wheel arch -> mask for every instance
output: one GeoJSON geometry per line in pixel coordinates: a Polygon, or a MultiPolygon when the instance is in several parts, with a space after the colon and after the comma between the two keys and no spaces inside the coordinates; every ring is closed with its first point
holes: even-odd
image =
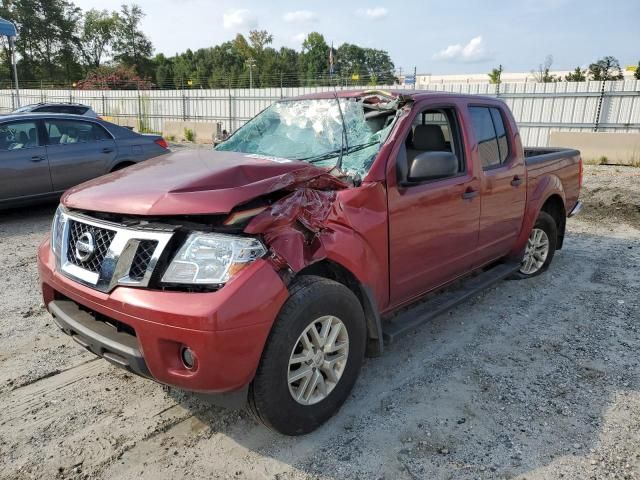
{"type": "Polygon", "coordinates": [[[356,296],[359,300],[365,314],[367,337],[367,348],[366,352],[367,356],[372,357],[381,355],[383,351],[383,342],[381,320],[377,303],[372,288],[365,284],[359,281],[357,277],[348,269],[339,263],[329,259],[323,259],[305,267],[297,273],[295,278],[304,275],[313,275],[329,279],[337,282],[349,288],[356,296]]]}
{"type": "Polygon", "coordinates": [[[136,162],[129,160],[120,160],[115,163],[111,168],[109,172],[111,173],[112,172],[126,168],[135,164],[136,162]]]}
{"type": "Polygon", "coordinates": [[[565,234],[566,222],[566,211],[564,201],[559,193],[553,193],[547,197],[540,209],[541,213],[543,211],[549,214],[555,221],[557,228],[557,241],[556,250],[561,250],[563,243],[565,234]]]}

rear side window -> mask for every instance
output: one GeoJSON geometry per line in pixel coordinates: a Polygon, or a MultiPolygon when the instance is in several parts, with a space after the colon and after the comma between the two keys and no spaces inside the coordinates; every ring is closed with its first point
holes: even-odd
{"type": "Polygon", "coordinates": [[[0,151],[15,150],[30,148],[40,146],[36,123],[34,122],[12,122],[14,123],[2,124],[0,126],[0,151]]]}
{"type": "Polygon", "coordinates": [[[497,136],[498,144],[500,152],[500,163],[504,163],[509,156],[509,144],[506,131],[501,113],[498,108],[490,108],[490,110],[492,117],[497,136]]]}
{"type": "Polygon", "coordinates": [[[46,106],[35,109],[34,111],[38,113],[57,113],[68,114],[83,115],[88,109],[88,107],[74,106],[61,105],[57,106],[51,105],[50,106],[46,106]]]}
{"type": "Polygon", "coordinates": [[[103,127],[92,122],[86,122],[70,120],[59,120],[45,120],[45,126],[49,139],[49,145],[84,143],[95,142],[103,140],[112,139],[103,127]]]}
{"type": "Polygon", "coordinates": [[[509,153],[509,144],[502,116],[498,108],[482,107],[470,107],[471,118],[474,131],[478,144],[478,150],[482,165],[484,169],[493,168],[501,165],[508,159],[509,153]]]}

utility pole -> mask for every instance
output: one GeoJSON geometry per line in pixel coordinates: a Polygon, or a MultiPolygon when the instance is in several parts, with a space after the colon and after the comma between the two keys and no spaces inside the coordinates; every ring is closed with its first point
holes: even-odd
{"type": "Polygon", "coordinates": [[[17,106],[20,107],[21,105],[18,79],[17,68],[17,64],[15,50],[16,52],[15,41],[15,35],[13,36],[9,36],[9,46],[12,66],[14,79],[16,95],[17,106]]]}
{"type": "Polygon", "coordinates": [[[255,60],[251,57],[246,60],[245,65],[249,68],[250,74],[250,86],[251,90],[253,88],[252,69],[252,68],[256,66],[256,64],[255,60]]]}
{"type": "Polygon", "coordinates": [[[414,90],[416,89],[417,79],[417,68],[418,67],[414,66],[414,76],[413,74],[414,80],[413,88],[414,90]]]}

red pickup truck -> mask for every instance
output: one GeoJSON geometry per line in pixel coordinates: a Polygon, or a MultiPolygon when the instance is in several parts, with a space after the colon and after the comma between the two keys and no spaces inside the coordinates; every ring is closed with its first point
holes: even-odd
{"type": "Polygon", "coordinates": [[[418,91],[344,91],[303,96],[274,103],[213,150],[192,150],[169,154],[82,184],[65,193],[53,221],[51,235],[39,248],[38,259],[44,302],[60,328],[83,346],[112,363],[161,383],[227,400],[241,398],[265,425],[292,436],[314,430],[338,410],[354,385],[365,356],[381,355],[385,344],[505,277],[529,278],[544,271],[564,242],[566,218],[578,212],[583,163],[577,150],[523,149],[515,121],[505,104],[497,99],[418,91]]]}

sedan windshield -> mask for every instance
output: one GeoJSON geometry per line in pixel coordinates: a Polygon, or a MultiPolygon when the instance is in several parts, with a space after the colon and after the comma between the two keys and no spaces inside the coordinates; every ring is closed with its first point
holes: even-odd
{"type": "Polygon", "coordinates": [[[334,166],[342,153],[342,169],[347,172],[352,172],[363,176],[369,169],[377,153],[389,134],[394,122],[395,114],[395,102],[390,102],[382,109],[379,102],[375,105],[366,104],[362,99],[340,99],[295,100],[276,102],[246,124],[227,140],[215,148],[219,150],[240,152],[294,160],[305,161],[323,166],[334,166]],[[343,140],[343,119],[347,138],[343,140]]]}

